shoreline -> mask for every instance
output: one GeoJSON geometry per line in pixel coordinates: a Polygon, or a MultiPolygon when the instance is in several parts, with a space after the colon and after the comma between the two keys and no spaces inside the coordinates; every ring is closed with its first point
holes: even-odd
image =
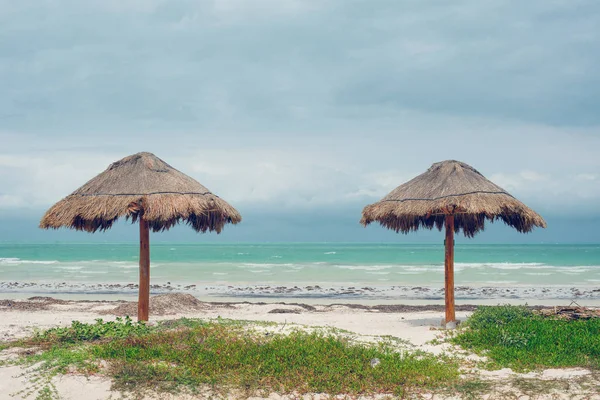
{"type": "MultiPolygon", "coordinates": [[[[260,297],[192,296],[202,303],[213,306],[232,306],[245,304],[261,306],[266,305],[290,305],[311,307],[318,306],[326,307],[339,306],[345,306],[349,308],[362,309],[392,306],[398,307],[419,308],[424,311],[433,310],[443,310],[444,304],[444,299],[410,299],[336,298],[260,297]]],[[[19,293],[0,293],[0,311],[10,311],[5,304],[11,301],[33,303],[48,300],[52,302],[67,304],[88,303],[117,304],[137,302],[137,293],[125,295],[121,294],[35,293],[17,292],[19,293]]],[[[567,306],[574,303],[584,307],[600,308],[600,299],[533,299],[492,298],[488,299],[455,299],[455,304],[458,310],[470,311],[478,306],[515,305],[522,305],[534,308],[539,307],[567,306]]],[[[191,295],[183,292],[159,293],[150,292],[151,297],[166,295],[191,295]]]]}
{"type": "MultiPolygon", "coordinates": [[[[263,303],[290,302],[313,304],[410,304],[415,305],[444,304],[444,288],[439,286],[416,286],[364,285],[349,283],[341,285],[314,284],[303,286],[299,283],[293,286],[269,284],[255,285],[208,284],[200,282],[183,284],[167,283],[150,285],[150,295],[177,293],[189,294],[205,302],[259,302],[263,303]]],[[[573,301],[583,306],[600,306],[600,288],[596,286],[538,286],[524,285],[502,286],[469,286],[461,285],[455,287],[455,296],[456,304],[473,304],[486,305],[509,304],[550,305],[567,305],[573,301]]],[[[134,283],[90,283],[64,282],[32,282],[0,281],[0,299],[25,299],[38,296],[67,300],[128,301],[136,301],[138,293],[138,285],[134,283]]]]}

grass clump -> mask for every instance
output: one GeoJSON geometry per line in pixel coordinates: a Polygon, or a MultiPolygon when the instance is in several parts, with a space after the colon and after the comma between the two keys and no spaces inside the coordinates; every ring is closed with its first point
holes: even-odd
{"type": "Polygon", "coordinates": [[[401,354],[386,346],[370,346],[353,344],[341,337],[298,331],[285,335],[260,336],[217,324],[210,324],[189,329],[156,333],[141,337],[124,339],[93,347],[94,356],[111,362],[111,374],[119,387],[124,388],[143,385],[150,387],[162,386],[167,391],[182,385],[192,388],[205,386],[243,389],[253,391],[264,390],[288,393],[294,391],[301,393],[318,392],[335,394],[344,393],[353,394],[378,392],[393,393],[406,387],[429,387],[452,382],[458,378],[457,364],[443,362],[432,355],[422,353],[401,354]],[[379,359],[379,364],[373,368],[370,360],[379,359]]]}
{"type": "Polygon", "coordinates": [[[405,394],[409,390],[433,389],[455,384],[459,378],[458,363],[452,359],[442,358],[423,352],[401,352],[389,341],[375,345],[355,343],[343,336],[313,332],[294,331],[290,334],[266,334],[251,330],[244,324],[212,322],[185,319],[177,322],[163,323],[153,327],[133,324],[129,321],[106,322],[98,321],[94,324],[74,323],[70,328],[57,328],[38,334],[28,344],[43,343],[46,350],[26,356],[30,363],[41,363],[44,369],[55,374],[75,370],[88,373],[101,372],[112,378],[116,389],[129,391],[147,389],[172,392],[185,388],[193,392],[201,388],[209,388],[216,391],[242,390],[247,393],[253,392],[354,394],[371,393],[405,394]]]}
{"type": "Polygon", "coordinates": [[[96,319],[95,324],[88,324],[77,321],[73,321],[70,327],[59,327],[36,333],[34,337],[29,341],[33,344],[47,344],[72,343],[105,339],[122,338],[132,336],[138,336],[148,333],[149,329],[144,322],[133,322],[131,318],[128,316],[123,319],[117,316],[116,321],[105,322],[101,319],[96,319]]]}
{"type": "Polygon", "coordinates": [[[490,367],[508,367],[517,370],[529,370],[541,368],[564,367],[580,367],[597,369],[600,365],[600,319],[578,320],[571,321],[549,318],[535,314],[525,306],[480,306],[467,321],[467,327],[451,339],[452,342],[486,357],[490,360],[490,367]]]}

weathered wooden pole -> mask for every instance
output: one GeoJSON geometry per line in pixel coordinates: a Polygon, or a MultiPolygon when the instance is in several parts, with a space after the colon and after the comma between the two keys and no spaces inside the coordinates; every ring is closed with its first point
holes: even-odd
{"type": "Polygon", "coordinates": [[[140,272],[139,287],[138,310],[138,321],[148,321],[149,315],[149,302],[150,280],[150,264],[149,241],[149,224],[143,217],[143,212],[139,219],[140,233],[140,251],[139,262],[140,272]]]}
{"type": "Polygon", "coordinates": [[[455,321],[454,283],[454,214],[450,214],[445,217],[446,236],[445,243],[445,307],[446,323],[455,321]]]}

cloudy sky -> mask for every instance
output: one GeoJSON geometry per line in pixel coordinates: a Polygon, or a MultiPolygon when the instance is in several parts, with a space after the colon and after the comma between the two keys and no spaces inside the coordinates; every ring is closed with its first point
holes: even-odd
{"type": "MultiPolygon", "coordinates": [[[[91,235],[75,232],[41,232],[35,227],[45,209],[120,158],[139,151],[150,151],[196,179],[238,208],[244,217],[243,224],[225,230],[218,240],[295,240],[300,241],[439,240],[439,233],[400,237],[377,227],[358,227],[361,209],[439,160],[458,159],[467,162],[546,217],[550,228],[523,237],[495,225],[479,241],[600,241],[600,112],[600,4],[595,0],[461,0],[87,0],[0,1],[0,240],[89,240],[91,235]]],[[[122,225],[99,240],[126,240],[132,232],[122,225]]],[[[199,240],[182,227],[164,236],[165,240],[199,240]]]]}

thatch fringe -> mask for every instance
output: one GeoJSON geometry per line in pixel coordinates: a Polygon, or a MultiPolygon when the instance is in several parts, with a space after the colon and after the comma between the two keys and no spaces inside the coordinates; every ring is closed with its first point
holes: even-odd
{"type": "Polygon", "coordinates": [[[530,232],[534,227],[547,227],[543,218],[503,189],[488,180],[476,170],[466,164],[455,161],[445,161],[434,165],[425,173],[400,186],[378,202],[367,206],[363,209],[361,223],[365,226],[376,221],[386,228],[405,233],[424,228],[431,229],[435,227],[440,230],[444,227],[445,215],[452,213],[455,217],[455,231],[463,232],[465,236],[472,237],[484,229],[486,219],[492,222],[500,220],[522,233],[530,232]]]}
{"type": "Polygon", "coordinates": [[[138,153],[110,165],[108,169],[50,208],[41,220],[40,228],[54,228],[67,227],[90,232],[109,229],[121,216],[135,223],[140,217],[149,222],[150,229],[156,232],[166,230],[181,222],[185,222],[198,232],[214,231],[220,232],[227,223],[235,224],[241,222],[241,216],[236,209],[188,176],[176,170],[155,156],[149,153],[138,153]]]}
{"type": "Polygon", "coordinates": [[[68,227],[89,232],[102,231],[110,228],[116,220],[122,217],[130,219],[135,223],[143,211],[143,219],[148,221],[151,229],[155,232],[167,230],[183,221],[199,232],[214,231],[220,233],[226,223],[238,224],[241,220],[241,216],[234,208],[216,196],[210,194],[201,196],[185,194],[155,194],[143,196],[90,196],[72,195],[62,200],[51,208],[45,215],[40,223],[40,228],[53,228],[68,227]]]}

